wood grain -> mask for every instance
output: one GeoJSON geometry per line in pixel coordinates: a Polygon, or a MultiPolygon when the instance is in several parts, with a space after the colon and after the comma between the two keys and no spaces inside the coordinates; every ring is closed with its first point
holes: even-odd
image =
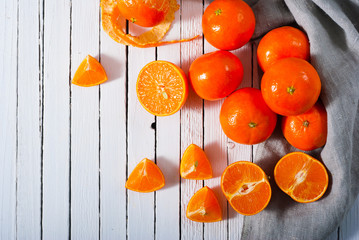
{"type": "Polygon", "coordinates": [[[0,85],[2,86],[0,89],[0,149],[0,194],[0,204],[1,208],[0,213],[0,239],[7,239],[11,240],[16,238],[16,173],[17,151],[17,49],[17,28],[18,22],[17,1],[3,1],[0,5],[0,30],[4,36],[0,42],[0,52],[2,53],[0,57],[0,85]]]}
{"type": "Polygon", "coordinates": [[[67,0],[50,1],[45,4],[44,15],[44,83],[43,87],[44,91],[43,143],[43,215],[42,217],[43,239],[65,239],[69,237],[69,188],[70,150],[69,152],[70,142],[70,55],[70,2],[67,0]]]}

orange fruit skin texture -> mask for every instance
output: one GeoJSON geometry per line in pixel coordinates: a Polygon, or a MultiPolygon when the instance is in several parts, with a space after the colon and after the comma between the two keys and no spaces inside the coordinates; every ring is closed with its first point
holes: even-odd
{"type": "Polygon", "coordinates": [[[202,17],[202,27],[205,39],[212,45],[217,48],[223,50],[233,50],[241,47],[247,43],[253,35],[255,27],[255,16],[252,10],[248,4],[241,0],[215,0],[207,7],[202,17]]]}
{"type": "Polygon", "coordinates": [[[145,27],[152,27],[157,25],[163,21],[169,10],[170,6],[169,0],[118,0],[117,5],[120,11],[121,15],[130,21],[140,26],[145,27]]]}
{"type": "Polygon", "coordinates": [[[287,116],[282,118],[282,131],[284,136],[289,143],[293,146],[299,149],[306,151],[314,150],[314,149],[322,147],[326,143],[327,135],[327,114],[325,109],[322,103],[318,101],[311,109],[304,113],[299,115],[293,116],[287,116]]]}
{"type": "Polygon", "coordinates": [[[98,85],[104,82],[108,79],[105,71],[101,64],[94,58],[91,55],[87,55],[85,59],[82,61],[80,65],[76,71],[72,80],[72,84],[73,84],[84,87],[88,87],[98,85]]]}
{"type": "Polygon", "coordinates": [[[150,113],[157,116],[167,116],[176,113],[185,104],[188,94],[188,85],[186,76],[182,69],[170,62],[158,60],[149,63],[143,67],[138,76],[136,87],[137,95],[139,101],[144,108],[150,113]]]}
{"type": "Polygon", "coordinates": [[[304,203],[314,202],[322,197],[328,186],[328,175],[325,166],[321,162],[304,153],[298,152],[294,152],[286,155],[277,162],[274,171],[274,175],[275,181],[279,188],[297,202],[304,203]]]}
{"type": "Polygon", "coordinates": [[[152,192],[161,189],[165,184],[165,180],[161,170],[154,162],[146,158],[137,165],[131,173],[125,185],[126,188],[133,191],[146,193],[147,192],[152,192]]]}
{"type": "Polygon", "coordinates": [[[180,173],[181,177],[185,179],[202,180],[208,179],[212,178],[213,174],[211,165],[205,153],[201,148],[194,144],[190,144],[185,151],[181,160],[180,169],[180,173]]]}
{"type": "Polygon", "coordinates": [[[192,63],[189,70],[189,76],[192,87],[198,96],[206,100],[217,100],[225,97],[234,91],[235,91],[242,81],[243,77],[243,67],[239,58],[230,52],[224,51],[217,51],[205,54],[199,57],[194,61],[192,63]]]}
{"type": "Polygon", "coordinates": [[[245,215],[253,215],[258,213],[264,209],[268,204],[271,198],[272,191],[266,175],[262,169],[257,165],[253,163],[245,161],[238,161],[228,166],[224,171],[221,178],[221,187],[224,194],[232,207],[239,213],[245,215]]]}
{"type": "Polygon", "coordinates": [[[223,131],[229,138],[238,143],[251,145],[259,143],[264,141],[270,137],[276,125],[277,115],[268,107],[264,101],[260,90],[252,88],[242,88],[233,93],[223,102],[220,113],[220,121],[223,131]]]}
{"type": "Polygon", "coordinates": [[[265,101],[270,108],[275,112],[281,115],[288,116],[299,115],[309,110],[317,101],[319,97],[321,89],[321,82],[318,74],[312,65],[303,59],[295,58],[284,58],[286,59],[279,60],[270,67],[263,75],[261,83],[261,90],[265,101]]]}
{"type": "Polygon", "coordinates": [[[273,64],[277,61],[281,59],[291,57],[300,58],[305,60],[309,60],[310,54],[310,48],[309,41],[305,33],[293,27],[288,26],[284,26],[272,30],[263,37],[259,43],[257,50],[257,56],[258,62],[264,73],[273,64]]]}
{"type": "Polygon", "coordinates": [[[222,211],[217,198],[213,190],[206,186],[205,186],[194,194],[190,200],[187,207],[186,214],[187,218],[193,221],[200,222],[216,222],[222,220],[222,211]]]}

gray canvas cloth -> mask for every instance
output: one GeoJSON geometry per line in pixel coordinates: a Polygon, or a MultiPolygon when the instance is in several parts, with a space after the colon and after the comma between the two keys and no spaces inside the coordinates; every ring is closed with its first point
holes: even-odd
{"type": "Polygon", "coordinates": [[[288,144],[278,128],[270,139],[259,145],[253,161],[263,168],[267,174],[271,175],[272,198],[267,208],[257,215],[245,217],[242,234],[242,239],[324,239],[338,226],[356,198],[359,190],[359,110],[358,106],[359,92],[359,1],[351,0],[284,0],[261,0],[257,1],[246,1],[253,7],[257,21],[254,38],[258,41],[262,35],[274,28],[285,25],[296,24],[306,32],[310,40],[311,62],[321,76],[322,86],[321,98],[326,108],[328,116],[328,135],[327,142],[323,149],[319,149],[308,153],[321,160],[326,166],[330,176],[329,187],[323,198],[313,203],[303,204],[294,202],[291,198],[279,190],[273,179],[273,170],[276,163],[281,157],[290,152],[298,150],[288,144]]]}

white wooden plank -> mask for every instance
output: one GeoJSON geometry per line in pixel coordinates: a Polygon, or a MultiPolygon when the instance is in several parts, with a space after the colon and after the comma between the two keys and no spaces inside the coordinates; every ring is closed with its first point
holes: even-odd
{"type": "Polygon", "coordinates": [[[45,5],[44,30],[44,116],[43,127],[44,131],[43,146],[43,239],[67,239],[69,234],[69,169],[70,125],[69,121],[70,111],[69,67],[70,61],[70,4],[69,0],[47,1],[45,5]]]}
{"type": "Polygon", "coordinates": [[[126,191],[125,187],[126,177],[126,150],[126,140],[127,142],[126,130],[126,47],[114,41],[101,29],[101,44],[100,48],[101,56],[101,63],[105,69],[108,77],[108,81],[101,85],[100,118],[101,139],[100,164],[101,173],[100,184],[100,235],[101,239],[126,239],[126,191]]]}
{"type": "MultiPolygon", "coordinates": [[[[72,85],[71,108],[71,195],[71,237],[74,239],[98,239],[99,235],[99,86],[90,87],[86,88],[72,85]]],[[[99,1],[77,1],[72,1],[72,42],[71,71],[72,77],[83,59],[89,54],[98,59],[99,51],[99,1]]]]}
{"type": "Polygon", "coordinates": [[[40,79],[41,75],[40,70],[39,51],[40,47],[39,4],[38,0],[19,0],[19,22],[18,75],[18,150],[17,173],[17,238],[22,239],[39,239],[41,234],[41,150],[41,122],[40,79]]]}
{"type": "MultiPolygon", "coordinates": [[[[180,177],[179,173],[180,155],[180,112],[178,112],[173,115],[165,117],[157,117],[156,124],[156,137],[157,145],[156,152],[157,164],[163,172],[165,178],[166,184],[163,190],[156,192],[156,232],[155,236],[156,240],[179,239],[179,226],[180,222],[179,213],[179,208],[180,204],[179,199],[179,185],[180,177]]],[[[180,67],[180,44],[174,44],[157,48],[157,59],[169,61],[180,67]]],[[[176,11],[175,20],[170,30],[166,36],[165,40],[178,39],[180,38],[180,11],[176,11]]]]}
{"type": "MultiPolygon", "coordinates": [[[[251,42],[241,48],[232,52],[239,57],[243,65],[244,73],[243,80],[239,88],[251,87],[252,83],[252,65],[251,60],[252,62],[251,53],[252,55],[251,42]]],[[[228,165],[237,161],[251,161],[252,157],[252,146],[248,145],[244,145],[236,143],[229,139],[228,140],[228,165]]],[[[243,216],[238,213],[229,205],[228,210],[228,219],[229,239],[240,239],[243,225],[243,216]]]]}
{"type": "Polygon", "coordinates": [[[359,227],[358,229],[359,223],[359,199],[358,196],[352,207],[349,211],[347,215],[344,219],[339,228],[340,230],[339,234],[339,239],[352,240],[358,240],[359,238],[359,227]]]}
{"type": "MultiPolygon", "coordinates": [[[[187,147],[192,143],[198,145],[199,147],[203,147],[203,100],[196,95],[190,87],[188,99],[181,112],[181,156],[187,147]]],[[[181,239],[203,239],[203,224],[201,223],[191,221],[186,218],[186,211],[187,205],[190,199],[196,191],[203,187],[203,181],[181,179],[181,204],[180,208],[181,214],[181,226],[180,233],[181,239]]],[[[181,37],[186,38],[201,34],[201,19],[203,8],[202,0],[197,0],[189,1],[181,0],[181,37]]],[[[191,63],[198,57],[203,54],[203,39],[197,39],[193,41],[181,44],[181,65],[183,69],[187,74],[191,63]]]]}
{"type": "MultiPolygon", "coordinates": [[[[227,166],[227,143],[228,139],[222,130],[219,119],[220,110],[223,103],[224,99],[214,101],[204,101],[204,150],[211,163],[213,171],[213,178],[205,181],[205,185],[213,189],[219,201],[222,211],[223,220],[216,223],[206,223],[204,226],[204,239],[227,239],[228,232],[227,209],[228,208],[227,201],[221,190],[221,176],[224,170],[227,166]]],[[[205,53],[213,52],[219,50],[210,45],[205,39],[204,46],[205,53]]],[[[205,8],[209,5],[211,1],[207,0],[205,2],[205,8]]]]}
{"type": "Polygon", "coordinates": [[[0,239],[16,239],[16,140],[16,123],[17,87],[16,83],[17,79],[17,1],[2,1],[0,5],[0,30],[2,34],[0,42],[0,52],[2,53],[0,57],[0,84],[2,87],[0,90],[0,151],[0,190],[1,194],[0,201],[0,239]]]}
{"type": "MultiPolygon", "coordinates": [[[[140,104],[137,98],[136,89],[137,76],[142,68],[148,63],[155,60],[155,48],[148,48],[144,49],[129,47],[128,63],[128,150],[128,174],[130,174],[134,168],[144,157],[154,161],[155,153],[155,131],[151,128],[151,124],[155,121],[155,117],[144,109],[140,104]]],[[[154,193],[140,193],[128,190],[128,239],[154,239],[154,193]]]]}

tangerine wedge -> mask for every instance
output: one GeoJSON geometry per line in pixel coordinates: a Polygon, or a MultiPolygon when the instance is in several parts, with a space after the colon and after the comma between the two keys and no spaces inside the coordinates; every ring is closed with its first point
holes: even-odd
{"type": "Polygon", "coordinates": [[[126,182],[125,187],[130,190],[140,192],[152,192],[161,189],[165,184],[165,180],[163,175],[159,167],[152,161],[146,158],[145,158],[137,165],[131,173],[127,181],[126,182]]]}
{"type": "Polygon", "coordinates": [[[201,148],[194,144],[190,144],[185,151],[181,160],[180,169],[180,173],[181,177],[186,179],[201,180],[209,179],[213,177],[212,169],[211,165],[205,153],[201,148]]]}
{"type": "Polygon", "coordinates": [[[280,189],[296,201],[302,203],[306,203],[313,202],[321,198],[325,192],[328,186],[328,175],[324,165],[316,159],[302,152],[292,152],[281,158],[276,165],[274,171],[274,175],[275,181],[280,189]]]}
{"type": "Polygon", "coordinates": [[[206,186],[205,186],[194,194],[190,200],[187,207],[186,214],[187,218],[193,221],[200,222],[214,222],[222,220],[222,211],[217,198],[214,193],[213,190],[206,186]]]}
{"type": "Polygon", "coordinates": [[[87,55],[85,59],[82,61],[80,65],[76,71],[72,81],[73,84],[84,87],[88,87],[98,85],[104,82],[108,79],[105,71],[101,64],[93,57],[91,55],[87,55]]]}
{"type": "Polygon", "coordinates": [[[157,116],[166,116],[176,113],[184,104],[188,95],[188,86],[187,79],[182,69],[172,63],[165,61],[159,61],[161,60],[148,63],[145,67],[143,67],[138,76],[136,88],[138,100],[145,109],[150,113],[157,116]]]}
{"type": "Polygon", "coordinates": [[[245,215],[253,215],[258,213],[264,209],[269,203],[272,193],[270,185],[266,175],[262,169],[257,165],[253,163],[245,161],[238,161],[228,166],[223,172],[221,180],[221,187],[224,194],[232,207],[239,213],[245,215]]]}

